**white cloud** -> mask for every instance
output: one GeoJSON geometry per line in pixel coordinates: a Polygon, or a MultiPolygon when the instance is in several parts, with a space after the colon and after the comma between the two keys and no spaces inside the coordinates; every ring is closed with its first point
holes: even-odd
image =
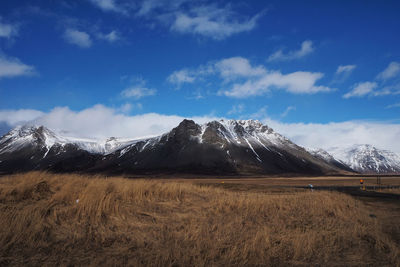
{"type": "Polygon", "coordinates": [[[92,41],[89,34],[85,33],[87,32],[80,31],[73,29],[67,29],[64,34],[64,38],[68,43],[76,45],[82,48],[87,48],[91,47],[92,43],[92,41]]]}
{"type": "Polygon", "coordinates": [[[274,61],[287,61],[301,58],[306,56],[314,51],[314,49],[312,41],[308,40],[304,41],[303,41],[300,49],[295,51],[291,51],[286,54],[281,50],[276,51],[276,52],[269,56],[268,60],[269,62],[274,61]]]}
{"type": "Polygon", "coordinates": [[[36,119],[44,115],[46,113],[37,110],[29,109],[21,109],[17,110],[0,110],[0,124],[1,122],[5,123],[11,127],[14,127],[18,125],[23,124],[36,119]]]}
{"type": "Polygon", "coordinates": [[[186,83],[192,83],[196,80],[201,80],[207,77],[213,76],[214,78],[218,77],[222,79],[223,87],[229,89],[223,89],[219,90],[218,94],[236,98],[244,98],[252,96],[262,95],[269,92],[273,89],[280,89],[291,93],[300,94],[311,94],[321,92],[328,92],[334,89],[324,86],[316,85],[316,82],[322,78],[324,74],[317,72],[307,72],[301,71],[285,74],[283,74],[279,71],[268,71],[263,65],[252,66],[246,58],[238,57],[233,57],[216,61],[210,62],[195,69],[185,69],[173,72],[167,79],[169,82],[176,83],[179,81],[179,85],[186,83]],[[177,79],[177,73],[184,74],[181,79],[177,79]],[[185,78],[190,76],[190,80],[185,78]]]}
{"type": "Polygon", "coordinates": [[[140,99],[141,98],[148,96],[152,96],[156,94],[157,90],[153,89],[150,89],[146,87],[146,81],[140,78],[135,80],[135,84],[127,88],[121,92],[121,95],[126,98],[140,99]]]}
{"type": "Polygon", "coordinates": [[[400,73],[400,63],[396,62],[391,62],[386,69],[379,74],[378,74],[377,78],[385,81],[386,80],[393,78],[399,75],[400,73]]]}
{"type": "Polygon", "coordinates": [[[290,112],[296,110],[296,107],[294,106],[288,106],[285,110],[281,115],[281,118],[283,118],[287,116],[290,112]]]}
{"type": "MultiPolygon", "coordinates": [[[[111,136],[133,138],[163,134],[176,126],[186,117],[153,113],[131,116],[122,114],[119,110],[106,107],[102,105],[97,105],[80,111],[73,111],[66,107],[57,107],[47,113],[35,110],[0,110],[0,123],[5,122],[12,127],[29,121],[39,125],[43,125],[53,130],[69,132],[71,136],[97,138],[106,138],[111,136]]],[[[335,122],[323,124],[315,123],[284,123],[267,118],[265,106],[250,118],[263,118],[262,122],[273,128],[277,132],[286,136],[301,146],[327,149],[334,147],[344,147],[356,144],[370,144],[380,148],[400,153],[400,143],[397,139],[400,135],[400,124],[381,122],[355,121],[335,122]]],[[[190,117],[198,123],[204,123],[218,118],[211,116],[190,117]]]]}
{"type": "Polygon", "coordinates": [[[104,11],[111,11],[125,14],[126,12],[123,8],[118,5],[115,0],[90,0],[90,2],[91,2],[99,8],[103,10],[104,11]]]}
{"type": "Polygon", "coordinates": [[[175,71],[171,74],[168,76],[167,81],[178,86],[179,86],[184,83],[192,83],[195,81],[195,77],[191,75],[190,71],[186,69],[181,69],[183,70],[175,71]]]}
{"type": "Polygon", "coordinates": [[[358,97],[360,97],[368,95],[373,94],[374,89],[378,86],[376,82],[362,82],[353,86],[353,89],[349,92],[342,96],[345,98],[358,97]]]}
{"type": "Polygon", "coordinates": [[[10,38],[17,35],[18,33],[18,27],[16,25],[1,23],[0,21],[0,38],[10,38]]]}
{"type": "Polygon", "coordinates": [[[205,6],[194,7],[187,13],[180,11],[176,12],[174,21],[170,28],[174,31],[182,33],[189,33],[201,35],[218,40],[226,38],[234,34],[252,30],[256,25],[261,13],[247,19],[239,19],[237,14],[228,7],[223,8],[219,8],[215,5],[203,5],[205,6]]]}
{"type": "Polygon", "coordinates": [[[121,40],[121,36],[120,35],[117,31],[114,30],[107,34],[100,33],[96,35],[99,39],[107,41],[111,43],[121,40]]]}
{"type": "Polygon", "coordinates": [[[233,105],[231,109],[227,112],[228,115],[239,114],[243,113],[243,112],[245,109],[245,105],[243,104],[239,104],[237,105],[233,105]]]}
{"type": "Polygon", "coordinates": [[[283,123],[269,119],[264,119],[263,122],[270,126],[279,133],[284,135],[296,143],[305,147],[328,149],[334,147],[348,147],[355,144],[370,144],[379,148],[388,150],[400,153],[400,143],[398,139],[400,135],[400,124],[381,122],[349,121],[341,122],[335,122],[323,124],[313,123],[283,123]]]}
{"type": "Polygon", "coordinates": [[[396,95],[400,94],[400,83],[392,85],[389,86],[386,86],[381,89],[377,91],[374,91],[373,96],[383,96],[392,95],[396,95]]]}
{"type": "Polygon", "coordinates": [[[347,74],[352,72],[356,67],[356,65],[339,65],[337,69],[336,74],[347,74]]]}
{"type": "Polygon", "coordinates": [[[148,20],[149,24],[153,27],[155,22],[168,27],[170,31],[187,34],[199,35],[219,40],[224,39],[234,34],[249,31],[256,27],[258,20],[264,12],[262,12],[251,17],[242,15],[231,9],[231,5],[220,7],[215,4],[210,4],[203,1],[177,0],[172,1],[154,0],[144,0],[136,2],[118,2],[115,0],[89,0],[95,5],[104,11],[111,11],[121,13],[126,15],[133,11],[137,18],[148,20]]]}
{"type": "Polygon", "coordinates": [[[21,62],[19,59],[15,58],[10,58],[0,54],[0,79],[3,78],[7,78],[21,76],[27,76],[35,74],[35,68],[32,66],[27,65],[21,62]]]}
{"type": "Polygon", "coordinates": [[[230,57],[232,58],[223,59],[215,63],[215,71],[219,72],[220,76],[225,79],[229,80],[233,80],[239,77],[254,77],[258,76],[265,75],[267,71],[263,66],[257,66],[253,67],[248,60],[242,57],[230,57]]]}
{"type": "Polygon", "coordinates": [[[232,85],[232,89],[220,91],[220,94],[230,97],[239,98],[246,98],[246,97],[262,95],[269,92],[273,89],[281,89],[293,94],[312,94],[320,92],[328,92],[334,90],[328,87],[316,85],[316,82],[323,77],[323,73],[316,73],[299,71],[287,74],[283,74],[278,71],[273,71],[267,73],[259,78],[245,81],[244,83],[236,83],[232,85]]]}

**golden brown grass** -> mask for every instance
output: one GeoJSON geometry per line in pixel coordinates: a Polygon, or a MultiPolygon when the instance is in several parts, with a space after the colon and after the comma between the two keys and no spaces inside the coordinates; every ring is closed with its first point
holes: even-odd
{"type": "Polygon", "coordinates": [[[146,180],[131,180],[119,178],[84,177],[76,175],[58,175],[36,172],[0,178],[0,265],[28,265],[53,266],[88,265],[97,266],[132,265],[173,266],[292,265],[307,266],[312,265],[349,266],[384,265],[393,266],[400,265],[400,253],[399,244],[383,231],[378,219],[369,216],[362,203],[346,195],[330,192],[298,192],[283,195],[248,192],[234,192],[219,188],[183,183],[146,180]]]}

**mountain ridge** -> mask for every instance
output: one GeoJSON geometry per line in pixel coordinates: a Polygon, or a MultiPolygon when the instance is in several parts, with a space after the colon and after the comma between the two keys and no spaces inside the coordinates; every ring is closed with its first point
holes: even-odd
{"type": "Polygon", "coordinates": [[[27,126],[14,129],[0,139],[0,171],[22,171],[35,169],[65,172],[75,171],[115,173],[153,173],[162,172],[220,174],[238,175],[245,174],[281,174],[285,173],[314,175],[335,174],[352,171],[344,166],[330,162],[325,159],[316,157],[302,147],[297,145],[271,128],[255,120],[221,120],[198,124],[191,120],[183,120],[179,125],[168,132],[155,137],[138,139],[127,139],[109,138],[100,142],[87,139],[73,138],[62,136],[42,126],[27,126]]]}

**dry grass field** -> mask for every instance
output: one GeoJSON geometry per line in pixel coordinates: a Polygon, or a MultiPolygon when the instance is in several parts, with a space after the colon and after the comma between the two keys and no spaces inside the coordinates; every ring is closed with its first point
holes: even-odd
{"type": "Polygon", "coordinates": [[[77,175],[57,175],[39,172],[33,172],[0,178],[0,266],[14,265],[43,266],[122,266],[232,266],[236,265],[257,266],[308,266],[312,265],[327,266],[400,266],[400,242],[384,224],[380,216],[390,217],[391,209],[372,214],[369,204],[342,193],[324,191],[288,190],[280,192],[235,191],[215,186],[165,180],[134,180],[119,178],[86,177],[77,175]]]}

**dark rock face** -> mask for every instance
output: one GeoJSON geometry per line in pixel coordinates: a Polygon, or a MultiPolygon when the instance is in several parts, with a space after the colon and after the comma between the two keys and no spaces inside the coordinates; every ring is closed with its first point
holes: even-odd
{"type": "Polygon", "coordinates": [[[0,172],[9,172],[31,170],[36,169],[63,172],[77,171],[119,174],[168,173],[192,173],[216,175],[255,174],[306,174],[317,175],[342,172],[342,168],[313,156],[305,150],[275,132],[270,128],[257,121],[213,121],[203,125],[199,125],[190,120],[183,120],[178,126],[167,133],[158,137],[132,142],[112,151],[101,153],[95,153],[85,150],[82,144],[68,143],[44,127],[26,129],[14,130],[0,140],[0,172]]]}

